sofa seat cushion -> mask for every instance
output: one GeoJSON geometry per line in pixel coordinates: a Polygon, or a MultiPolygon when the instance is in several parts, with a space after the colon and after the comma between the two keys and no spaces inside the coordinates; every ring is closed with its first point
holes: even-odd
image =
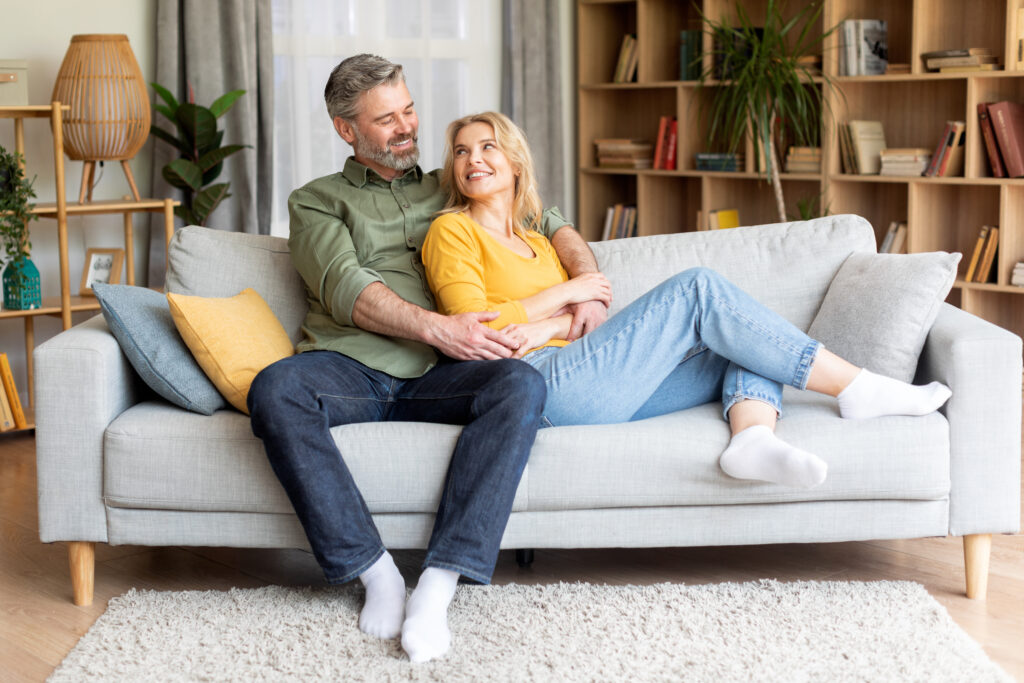
{"type": "MultiPolygon", "coordinates": [[[[844,420],[837,415],[833,399],[787,389],[778,435],[789,442],[818,454],[830,464],[827,482],[811,490],[791,489],[767,483],[734,480],[720,471],[716,460],[730,437],[717,403],[630,424],[541,429],[515,500],[514,511],[884,499],[903,500],[940,500],[949,493],[948,424],[939,413],[919,418],[891,417],[866,421],[844,420]]],[[[111,507],[182,510],[287,513],[293,510],[265,457],[261,442],[253,436],[247,417],[232,411],[219,411],[210,417],[198,416],[157,401],[131,407],[108,427],[105,437],[104,498],[111,507]]],[[[368,423],[335,428],[333,434],[372,513],[436,511],[449,458],[459,432],[455,426],[420,423],[368,423]]]]}

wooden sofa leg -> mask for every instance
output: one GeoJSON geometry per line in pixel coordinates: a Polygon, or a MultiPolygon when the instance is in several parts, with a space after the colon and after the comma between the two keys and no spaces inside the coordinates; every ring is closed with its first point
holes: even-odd
{"type": "Polygon", "coordinates": [[[975,534],[963,536],[966,583],[966,594],[968,598],[982,600],[986,598],[991,548],[991,534],[975,534]]]}
{"type": "Polygon", "coordinates": [[[95,561],[95,542],[69,542],[68,547],[71,578],[74,604],[80,606],[87,606],[93,603],[95,561]]]}

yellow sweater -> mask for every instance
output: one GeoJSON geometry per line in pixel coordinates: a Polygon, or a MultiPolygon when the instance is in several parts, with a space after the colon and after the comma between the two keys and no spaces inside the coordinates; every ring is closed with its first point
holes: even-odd
{"type": "MultiPolygon", "coordinates": [[[[532,258],[523,257],[491,237],[484,228],[462,213],[442,214],[432,222],[423,247],[422,256],[429,285],[435,296],[438,311],[446,315],[468,312],[497,311],[501,316],[486,324],[495,329],[501,329],[510,324],[529,322],[520,300],[569,279],[548,239],[533,230],[526,234],[526,241],[536,255],[532,258]]],[[[563,346],[568,343],[563,340],[552,340],[545,346],[563,346]]]]}

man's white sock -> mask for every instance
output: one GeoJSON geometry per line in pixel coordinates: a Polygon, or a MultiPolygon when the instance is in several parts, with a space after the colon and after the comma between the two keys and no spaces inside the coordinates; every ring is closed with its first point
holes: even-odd
{"type": "Polygon", "coordinates": [[[934,412],[950,398],[952,391],[940,382],[933,382],[927,385],[913,385],[863,369],[837,397],[840,414],[843,418],[854,419],[862,419],[892,415],[919,416],[934,412]]]}
{"type": "Polygon", "coordinates": [[[747,428],[733,436],[727,448],[720,457],[720,467],[729,475],[735,478],[767,481],[791,487],[811,488],[822,483],[827,475],[827,464],[816,455],[792,446],[777,438],[771,429],[764,425],[756,425],[747,428]]]}
{"type": "Polygon", "coordinates": [[[428,566],[421,576],[406,605],[406,618],[402,628],[402,646],[412,662],[424,662],[441,656],[447,652],[450,646],[451,636],[447,620],[447,609],[454,595],[460,573],[453,571],[428,566]]]}
{"type": "Polygon", "coordinates": [[[365,603],[360,615],[359,628],[367,634],[386,639],[396,638],[400,633],[403,620],[406,595],[406,588],[404,579],[395,564],[391,555],[385,552],[378,560],[358,577],[366,589],[365,603]]]}

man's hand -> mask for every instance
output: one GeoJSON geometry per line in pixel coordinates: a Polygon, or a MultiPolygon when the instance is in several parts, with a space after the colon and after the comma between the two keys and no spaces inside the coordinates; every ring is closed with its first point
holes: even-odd
{"type": "Polygon", "coordinates": [[[592,331],[605,322],[607,318],[607,307],[599,301],[594,300],[581,303],[572,304],[567,307],[573,316],[572,322],[566,339],[571,342],[592,331]]]}
{"type": "Polygon", "coordinates": [[[511,357],[520,347],[520,343],[503,331],[494,330],[482,323],[496,319],[500,314],[494,311],[465,313],[448,316],[436,316],[431,343],[446,356],[459,360],[492,360],[511,357]]]}

